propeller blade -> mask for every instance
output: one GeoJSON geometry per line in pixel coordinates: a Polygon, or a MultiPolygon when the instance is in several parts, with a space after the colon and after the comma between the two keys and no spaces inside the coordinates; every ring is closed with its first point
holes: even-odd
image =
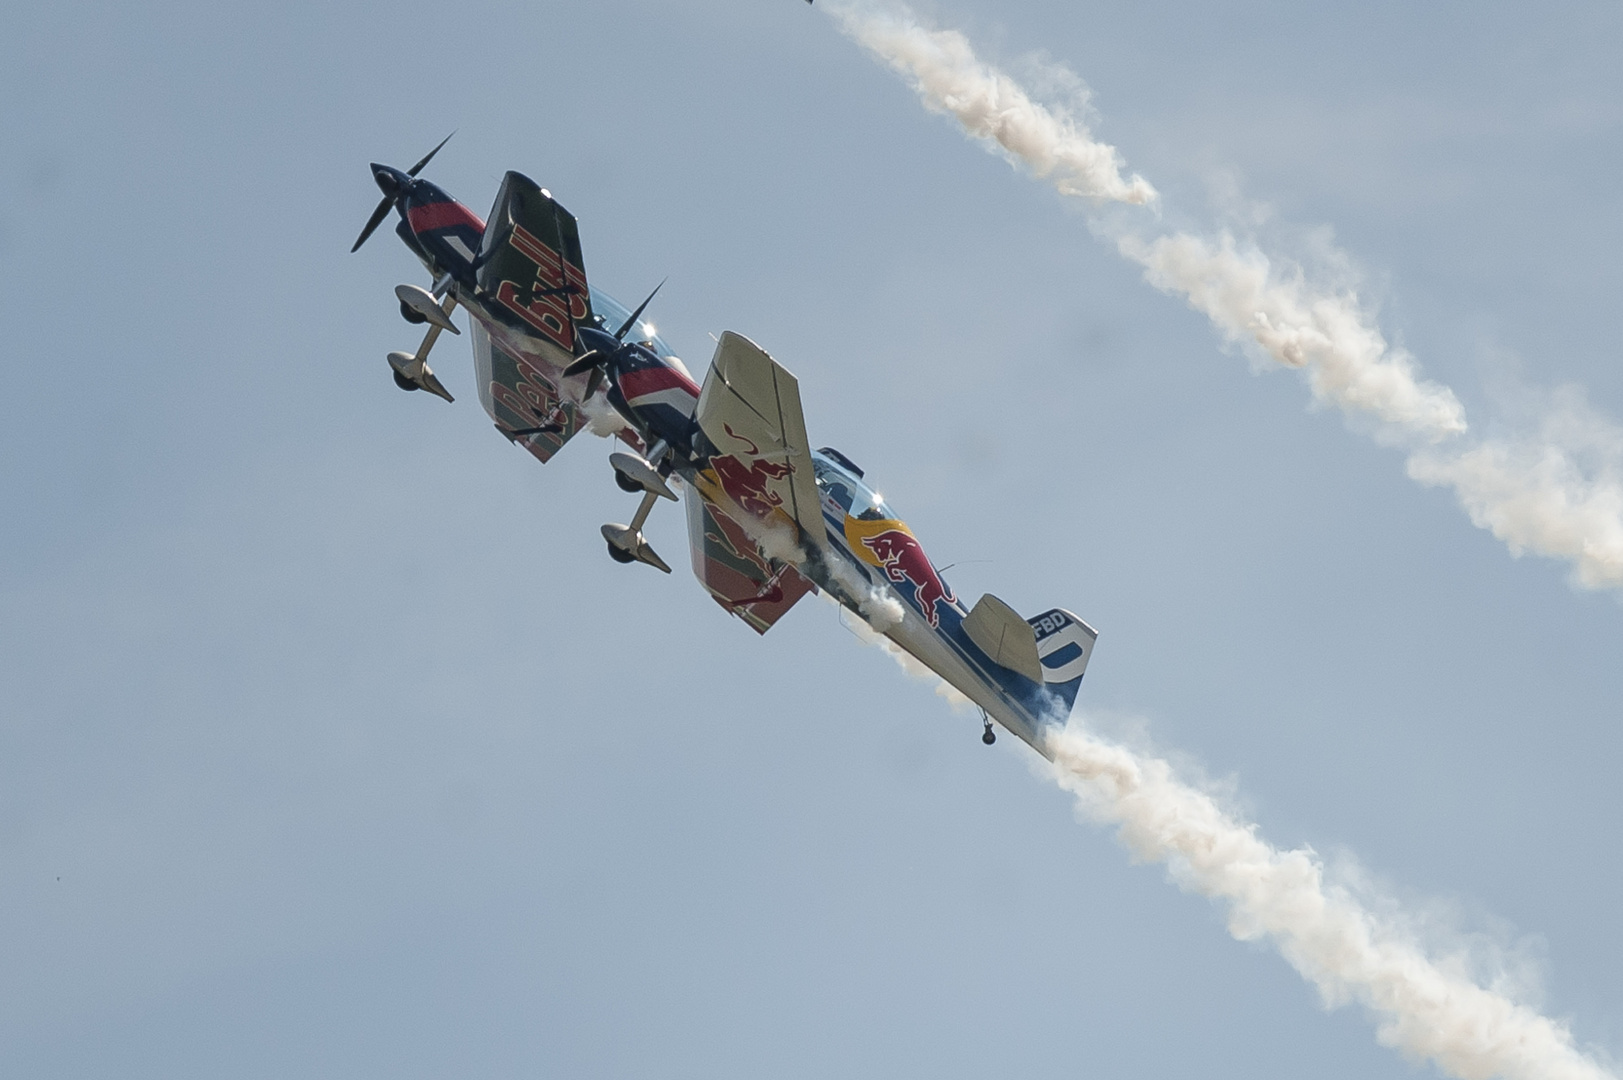
{"type": "Polygon", "coordinates": [[[595,368],[605,361],[605,357],[601,352],[593,351],[587,353],[564,369],[562,377],[573,377],[595,368]]]}
{"type": "Polygon", "coordinates": [[[431,160],[437,153],[449,140],[456,133],[453,131],[422,159],[408,171],[408,175],[415,177],[431,160]]]}
{"type": "Polygon", "coordinates": [[[383,220],[393,206],[396,200],[395,195],[386,195],[377,206],[351,250],[353,254],[361,247],[383,220]]]}
{"type": "Polygon", "coordinates": [[[617,341],[623,341],[624,336],[637,321],[659,290],[668,279],[662,281],[635,310],[614,335],[617,341]]]}
{"type": "Polygon", "coordinates": [[[588,380],[584,397],[589,398],[594,394],[604,378],[604,371],[602,367],[594,367],[588,380]]]}
{"type": "MultiPolygon", "coordinates": [[[[385,195],[384,199],[380,202],[352,248],[352,253],[358,250],[376,229],[399,198],[401,191],[395,191],[385,195]]],[[[414,177],[423,169],[456,132],[452,132],[408,171],[407,175],[414,177]]],[[[392,171],[374,165],[374,173],[378,178],[379,185],[384,187],[384,181],[392,176],[398,176],[392,171]]],[[[384,188],[397,186],[392,181],[384,188]]]]}

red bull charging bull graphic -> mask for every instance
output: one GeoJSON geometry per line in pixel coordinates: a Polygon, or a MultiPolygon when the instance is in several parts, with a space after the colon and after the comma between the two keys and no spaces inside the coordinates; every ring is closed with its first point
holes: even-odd
{"type": "Polygon", "coordinates": [[[787,479],[791,471],[786,463],[758,459],[759,447],[749,440],[736,434],[728,425],[725,432],[736,440],[749,446],[749,456],[754,459],[747,465],[737,457],[717,454],[708,462],[724,492],[742,509],[753,516],[765,520],[784,503],[783,496],[769,487],[770,481],[787,479]]]}
{"type": "Polygon", "coordinates": [[[914,588],[913,599],[932,628],[938,627],[940,620],[937,603],[954,604],[956,598],[934,568],[916,537],[898,520],[861,520],[848,518],[845,531],[854,551],[866,561],[884,570],[889,580],[895,584],[911,583],[914,588]]]}

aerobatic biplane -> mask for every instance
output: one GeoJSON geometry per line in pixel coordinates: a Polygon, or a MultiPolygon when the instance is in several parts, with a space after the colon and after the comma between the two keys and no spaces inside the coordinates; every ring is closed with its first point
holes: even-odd
{"type": "Polygon", "coordinates": [[[1096,631],[1067,611],[1055,608],[1027,620],[990,593],[966,609],[907,526],[866,481],[864,471],[838,450],[810,448],[795,377],[747,337],[723,332],[702,387],[642,318],[653,293],[632,311],[587,284],[576,219],[546,191],[518,172],[506,173],[487,222],[419,174],[441,147],[406,171],[374,163],[370,169],[384,196],[351,250],[357,250],[391,211],[398,210],[397,234],[431,273],[430,288],[402,284],[395,290],[403,317],[428,329],[417,351],[387,356],[397,385],[453,400],[426,362],[441,332],[460,333],[450,318],[458,305],[468,311],[479,398],[501,434],[545,463],[586,426],[629,447],[609,455],[616,482],[643,497],[631,522],[601,527],[611,558],[671,570],[645,539],[641,530],[658,499],[677,500],[673,477],[684,490],[693,571],[720,605],[763,634],[806,594],[819,589],[938,674],[983,711],[985,743],[994,742],[994,720],[1046,755],[1044,725],[1065,721],[1095,645],[1096,631]]]}

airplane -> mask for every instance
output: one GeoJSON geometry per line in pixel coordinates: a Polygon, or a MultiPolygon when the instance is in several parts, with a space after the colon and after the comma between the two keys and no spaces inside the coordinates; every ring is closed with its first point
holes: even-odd
{"type": "Polygon", "coordinates": [[[584,428],[626,445],[608,457],[618,486],[642,497],[630,524],[606,524],[600,530],[612,559],[672,571],[643,536],[642,528],[660,499],[685,502],[693,574],[720,606],[763,635],[804,596],[821,590],[867,627],[931,669],[982,711],[984,743],[995,743],[994,721],[1049,758],[1045,731],[1066,721],[1092,654],[1097,632],[1079,617],[1058,607],[1026,619],[991,593],[966,608],[914,535],[851,459],[832,447],[813,449],[807,437],[796,377],[752,341],[730,330],[721,334],[702,387],[643,316],[659,287],[632,310],[587,283],[577,221],[550,193],[519,172],[506,172],[487,221],[419,174],[450,137],[407,171],[373,162],[371,173],[383,196],[351,250],[356,252],[394,209],[397,235],[431,274],[430,288],[405,283],[394,290],[404,319],[428,328],[416,352],[387,355],[397,386],[454,400],[426,362],[442,333],[461,334],[450,317],[458,306],[468,313],[478,397],[500,434],[545,463],[584,428]]]}

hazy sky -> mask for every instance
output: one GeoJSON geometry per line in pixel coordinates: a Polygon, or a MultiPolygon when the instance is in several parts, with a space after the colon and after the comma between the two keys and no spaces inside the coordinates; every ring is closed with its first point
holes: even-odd
{"type": "MultiPolygon", "coordinates": [[[[1494,943],[1598,1057],[1623,1051],[1622,607],[1616,594],[1574,589],[1564,563],[1511,555],[1441,491],[1408,480],[1402,453],[1320,407],[1295,373],[1256,367],[1096,235],[1084,210],[982,150],[799,0],[688,3],[393,5],[12,5],[0,46],[0,243],[7,380],[0,421],[0,1074],[33,1077],[1400,1077],[1416,1074],[1355,1006],[1330,1012],[1271,948],[1234,942],[1220,912],[1085,823],[1014,738],[982,747],[978,725],[845,631],[831,606],[808,599],[763,639],[721,611],[687,573],[682,513],[663,507],[648,532],[676,575],[610,562],[596,527],[631,514],[599,441],[581,437],[544,468],[497,436],[477,404],[466,340],[442,340],[435,365],[457,403],[396,391],[383,356],[416,343],[390,292],[425,275],[388,231],[347,253],[377,198],[366,163],[408,165],[456,128],[428,174],[483,214],[506,168],[530,174],[578,215],[592,283],[632,302],[669,274],[650,316],[698,374],[722,329],[747,333],[799,376],[811,438],[859,461],[968,598],[990,589],[1027,614],[1064,605],[1101,631],[1078,710],[1105,732],[1151,743],[1218,787],[1275,842],[1359,865],[1438,948],[1494,943]]],[[[1285,255],[1346,251],[1383,328],[1489,432],[1525,429],[1554,388],[1580,386],[1598,415],[1623,421],[1623,10],[1615,4],[1079,4],[941,0],[920,9],[1014,72],[1039,51],[1092,87],[1096,132],[1162,192],[1164,222],[1199,230],[1242,221],[1285,255]]]]}

